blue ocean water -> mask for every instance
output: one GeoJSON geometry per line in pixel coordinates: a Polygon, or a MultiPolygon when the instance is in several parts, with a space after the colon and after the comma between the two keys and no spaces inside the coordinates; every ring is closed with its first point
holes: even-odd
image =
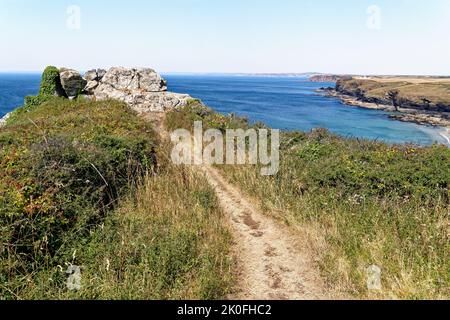
{"type": "Polygon", "coordinates": [[[23,105],[24,97],[28,95],[36,95],[38,92],[40,83],[41,75],[39,74],[16,74],[0,73],[0,117],[18,107],[23,105]]]}
{"type": "MultiPolygon", "coordinates": [[[[334,85],[330,83],[312,83],[303,78],[293,77],[271,77],[220,75],[165,75],[170,91],[189,94],[194,97],[200,99],[209,106],[219,112],[226,113],[233,112],[240,115],[248,116],[251,121],[261,121],[274,128],[307,131],[319,127],[327,128],[333,132],[344,136],[376,139],[392,143],[399,143],[412,142],[425,145],[435,142],[446,143],[445,139],[440,135],[440,129],[411,123],[406,123],[392,120],[388,118],[388,113],[382,111],[357,108],[346,106],[336,99],[326,97],[315,92],[320,87],[334,85]]],[[[23,104],[23,100],[26,95],[34,95],[38,92],[41,74],[0,74],[0,117],[23,104]]]]}
{"type": "Polygon", "coordinates": [[[327,128],[333,132],[346,137],[360,137],[392,143],[404,143],[411,142],[423,145],[428,145],[434,142],[446,144],[447,142],[440,134],[443,129],[392,120],[387,112],[346,106],[337,99],[324,96],[315,91],[321,87],[334,86],[334,83],[313,83],[304,78],[296,77],[272,77],[250,76],[216,75],[199,76],[195,75],[165,75],[170,91],[185,93],[200,99],[207,105],[217,111],[224,113],[229,113],[233,112],[239,115],[248,116],[251,121],[261,121],[273,128],[306,131],[319,127],[327,128]]]}

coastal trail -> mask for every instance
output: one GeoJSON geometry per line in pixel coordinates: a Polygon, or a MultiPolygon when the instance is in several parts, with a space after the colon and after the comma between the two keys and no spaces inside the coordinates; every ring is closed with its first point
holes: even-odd
{"type": "MultiPolygon", "coordinates": [[[[235,282],[236,286],[228,298],[240,300],[308,300],[327,299],[331,298],[317,270],[314,266],[311,252],[299,245],[298,237],[292,235],[289,229],[261,212],[257,206],[236,187],[228,183],[215,168],[205,165],[193,167],[205,175],[210,184],[214,188],[231,230],[234,240],[232,252],[237,264],[235,282]]],[[[170,137],[163,125],[163,115],[150,115],[146,118],[152,119],[162,138],[166,140],[170,137]]]]}

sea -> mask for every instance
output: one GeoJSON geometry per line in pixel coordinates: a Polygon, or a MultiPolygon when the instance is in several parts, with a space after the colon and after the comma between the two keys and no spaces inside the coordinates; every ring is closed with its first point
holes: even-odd
{"type": "MultiPolygon", "coordinates": [[[[326,128],[332,132],[345,137],[362,138],[387,142],[393,144],[412,143],[422,145],[430,145],[434,143],[450,144],[443,134],[444,128],[408,123],[390,119],[389,112],[346,106],[337,99],[326,96],[317,92],[318,88],[334,86],[334,83],[314,83],[303,77],[259,76],[204,74],[200,75],[186,74],[165,74],[164,77],[168,82],[169,91],[188,94],[203,101],[207,105],[216,111],[226,114],[233,113],[241,116],[245,116],[252,122],[263,122],[275,129],[309,131],[315,128],[326,128]]],[[[22,105],[25,96],[37,94],[40,82],[40,73],[0,73],[0,117],[22,105]]]]}

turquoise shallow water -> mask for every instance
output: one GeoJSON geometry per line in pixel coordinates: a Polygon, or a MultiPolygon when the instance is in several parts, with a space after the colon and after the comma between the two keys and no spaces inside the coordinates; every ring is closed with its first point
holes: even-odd
{"type": "MultiPolygon", "coordinates": [[[[449,143],[440,135],[442,129],[390,120],[387,112],[350,107],[343,105],[340,101],[317,94],[315,90],[323,86],[331,86],[331,83],[311,83],[302,78],[290,77],[266,77],[203,75],[165,75],[171,91],[189,94],[204,101],[207,105],[220,112],[225,113],[235,112],[240,115],[248,116],[251,121],[262,121],[274,128],[307,131],[319,127],[323,127],[343,136],[382,140],[391,143],[402,143],[411,142],[423,145],[428,145],[434,142],[443,143],[449,143]]],[[[23,100],[26,95],[32,95],[37,93],[40,81],[40,74],[0,74],[0,116],[23,104],[23,100]]]]}

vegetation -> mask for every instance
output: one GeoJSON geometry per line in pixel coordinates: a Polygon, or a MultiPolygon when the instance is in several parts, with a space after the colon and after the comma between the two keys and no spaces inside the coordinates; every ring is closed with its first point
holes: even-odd
{"type": "MultiPolygon", "coordinates": [[[[279,173],[272,177],[260,176],[260,168],[253,166],[220,166],[221,171],[230,181],[259,202],[264,211],[288,225],[301,236],[306,238],[317,259],[317,263],[330,285],[338,288],[357,298],[398,298],[402,299],[431,298],[449,298],[449,266],[448,220],[450,191],[450,150],[444,146],[421,147],[413,146],[394,146],[376,142],[338,137],[325,130],[316,130],[310,133],[290,132],[282,135],[281,165],[279,173]],[[366,269],[374,263],[382,269],[383,291],[368,292],[366,282],[366,269]]],[[[204,119],[204,126],[210,127],[215,126],[214,115],[203,112],[201,106],[190,106],[184,110],[173,112],[166,117],[169,124],[178,119],[189,119],[189,121],[176,121],[188,125],[192,119],[204,119]]],[[[244,121],[239,121],[232,117],[224,117],[232,124],[246,125],[244,121]]]]}
{"type": "Polygon", "coordinates": [[[205,181],[183,168],[173,168],[165,159],[164,145],[160,144],[150,124],[139,117],[123,103],[112,101],[94,102],[50,97],[43,104],[24,107],[14,113],[0,133],[0,299],[54,299],[77,298],[87,299],[204,298],[219,298],[226,294],[229,284],[228,235],[221,223],[221,214],[214,194],[205,181]],[[68,291],[66,270],[72,265],[81,266],[81,290],[68,291]]]}
{"type": "MultiPolygon", "coordinates": [[[[202,121],[204,129],[213,128],[218,129],[223,131],[227,129],[237,129],[248,126],[248,120],[245,118],[234,115],[236,114],[225,115],[214,112],[213,110],[203,105],[201,101],[197,100],[192,100],[181,110],[177,109],[168,113],[165,118],[165,127],[169,130],[175,130],[180,128],[189,129],[193,129],[193,125],[195,121],[202,121]]],[[[255,124],[255,126],[262,126],[262,124],[255,124]]]]}
{"type": "Polygon", "coordinates": [[[59,69],[53,66],[48,66],[44,71],[42,77],[41,84],[39,92],[39,96],[54,96],[55,94],[59,95],[64,91],[61,85],[60,74],[59,69]]]}
{"type": "MultiPolygon", "coordinates": [[[[229,235],[214,191],[203,177],[186,167],[172,165],[168,158],[170,143],[158,139],[151,125],[139,117],[124,104],[116,101],[75,101],[43,95],[32,103],[16,111],[0,131],[0,299],[215,299],[225,297],[232,285],[229,235]],[[69,266],[81,266],[81,288],[72,292],[67,286],[69,266]]],[[[309,133],[291,132],[282,135],[281,168],[275,177],[263,177],[256,166],[220,166],[224,176],[258,201],[263,211],[288,225],[303,238],[316,257],[317,264],[330,284],[356,298],[449,298],[449,263],[448,218],[450,199],[450,149],[436,145],[431,147],[397,146],[362,140],[340,138],[324,130],[315,130],[309,133]],[[366,268],[374,263],[382,269],[382,291],[367,291],[366,268]]],[[[192,101],[186,108],[168,113],[165,124],[168,129],[191,128],[195,120],[202,120],[205,128],[249,128],[248,120],[232,115],[226,116],[215,113],[197,101],[192,101]]]]}

